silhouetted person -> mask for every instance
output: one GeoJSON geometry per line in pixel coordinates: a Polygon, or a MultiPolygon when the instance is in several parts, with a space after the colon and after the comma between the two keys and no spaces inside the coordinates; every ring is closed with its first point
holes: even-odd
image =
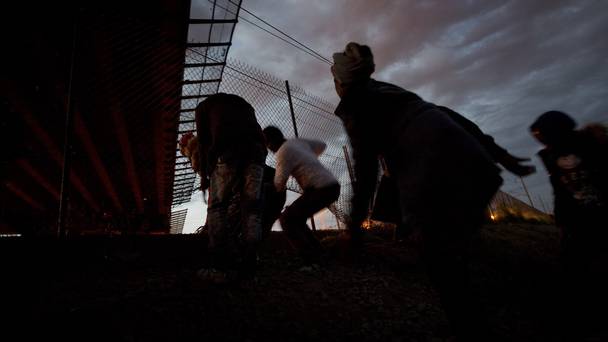
{"type": "MultiPolygon", "coordinates": [[[[564,325],[580,338],[588,329],[581,329],[584,321],[590,319],[592,314],[597,311],[592,309],[595,303],[601,302],[606,299],[606,257],[608,232],[608,138],[605,126],[591,125],[581,130],[576,130],[576,122],[564,112],[550,111],[541,115],[530,127],[532,134],[546,147],[538,152],[548,172],[554,192],[554,211],[556,224],[561,231],[562,241],[562,257],[565,273],[567,305],[564,312],[571,321],[564,325]]],[[[604,306],[599,305],[595,308],[605,310],[604,306]]]]}
{"type": "Polygon", "coordinates": [[[377,81],[370,78],[375,68],[371,48],[350,42],[344,51],[333,54],[334,64],[331,69],[334,76],[336,90],[341,100],[335,112],[343,121],[352,146],[355,165],[355,179],[351,218],[349,229],[355,242],[361,233],[360,224],[366,217],[377,178],[379,155],[385,159],[390,174],[396,178],[403,221],[407,221],[420,232],[424,246],[423,256],[432,282],[439,293],[441,301],[457,338],[464,340],[484,339],[485,326],[469,287],[468,272],[468,249],[471,236],[482,224],[488,203],[501,184],[500,171],[490,156],[476,139],[440,108],[423,100],[417,95],[392,84],[377,81]]]}
{"type": "MultiPolygon", "coordinates": [[[[529,161],[529,158],[521,158],[513,156],[504,148],[497,144],[492,136],[486,134],[474,123],[462,115],[447,107],[443,106],[436,106],[475,138],[485,149],[495,162],[499,164],[512,173],[518,176],[526,176],[535,172],[535,167],[521,164],[522,162],[529,161]]],[[[381,212],[376,217],[397,224],[394,238],[398,241],[406,239],[412,231],[411,227],[406,222],[402,222],[400,212],[398,208],[399,202],[395,179],[390,177],[389,173],[385,171],[377,191],[373,215],[377,211],[381,212]]]]}
{"type": "Polygon", "coordinates": [[[290,241],[300,254],[305,264],[319,264],[321,255],[321,246],[306,223],[307,219],[337,200],[340,193],[340,186],[334,175],[319,162],[318,157],[326,149],[326,144],[320,141],[299,138],[286,140],[278,128],[270,126],[263,129],[268,149],[275,153],[275,158],[277,163],[274,184],[277,191],[285,191],[289,175],[293,176],[303,191],[302,195],[283,211],[280,217],[280,223],[290,241]]]}
{"type": "MultiPolygon", "coordinates": [[[[263,209],[262,214],[262,230],[264,239],[270,234],[274,222],[278,219],[286,201],[286,191],[279,192],[275,190],[274,183],[275,169],[267,165],[264,165],[264,172],[262,184],[263,209]]],[[[206,178],[204,171],[200,169],[201,159],[201,155],[199,152],[199,147],[198,138],[191,133],[187,133],[182,136],[179,142],[180,150],[183,156],[188,158],[191,164],[192,170],[202,178],[206,178]]],[[[234,224],[239,224],[240,217],[238,217],[234,224]]],[[[235,197],[235,201],[239,203],[239,199],[235,197]]]]}
{"type": "Polygon", "coordinates": [[[209,236],[210,267],[198,272],[201,278],[220,283],[232,279],[237,275],[242,278],[249,278],[254,275],[255,269],[257,244],[262,239],[261,220],[261,196],[264,164],[267,153],[261,128],[256,120],[254,108],[242,98],[231,94],[219,93],[209,97],[199,104],[196,109],[197,134],[199,143],[200,164],[201,181],[203,189],[210,188],[207,221],[209,236]]]}

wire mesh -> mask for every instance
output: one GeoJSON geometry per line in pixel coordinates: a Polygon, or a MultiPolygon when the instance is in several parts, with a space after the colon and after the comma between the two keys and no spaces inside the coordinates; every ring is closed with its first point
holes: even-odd
{"type": "MultiPolygon", "coordinates": [[[[309,94],[302,88],[296,85],[290,85],[297,129],[300,137],[319,140],[327,144],[327,148],[319,158],[320,162],[335,175],[341,185],[341,193],[339,199],[329,208],[339,220],[344,222],[350,210],[350,199],[352,195],[352,187],[347,164],[342,147],[349,144],[341,120],[333,114],[333,105],[325,100],[309,94]]],[[[258,121],[263,128],[270,125],[280,128],[288,139],[296,136],[292,121],[285,81],[238,60],[229,59],[220,87],[219,91],[236,94],[244,98],[255,108],[258,121]]],[[[288,181],[287,186],[289,190],[301,193],[300,188],[293,178],[288,181]]],[[[273,155],[269,154],[267,164],[274,167],[276,163],[273,155]]]]}
{"type": "MultiPolygon", "coordinates": [[[[192,6],[184,68],[178,130],[178,140],[183,134],[195,131],[194,112],[197,105],[210,95],[217,93],[222,77],[226,59],[230,46],[240,7],[240,1],[235,2],[217,1],[198,2],[192,6]]],[[[176,162],[174,171],[173,206],[179,205],[191,201],[191,195],[200,185],[200,180],[194,173],[187,157],[181,155],[180,151],[176,148],[176,162]]]]}
{"type": "MultiPolygon", "coordinates": [[[[319,158],[322,164],[335,175],[341,185],[341,196],[330,208],[339,220],[344,221],[349,212],[352,187],[343,148],[348,142],[341,120],[333,114],[333,105],[324,99],[310,95],[301,87],[291,85],[291,92],[297,128],[300,137],[320,140],[327,144],[326,150],[319,158]]],[[[277,77],[262,71],[241,61],[230,59],[226,63],[217,91],[239,95],[247,101],[255,108],[258,121],[263,128],[270,125],[280,128],[287,138],[295,137],[285,82],[277,77]]],[[[183,112],[180,127],[180,134],[195,131],[194,108],[206,97],[182,100],[182,108],[192,108],[183,112]]],[[[205,61],[209,63],[221,63],[225,58],[222,51],[211,51],[206,54],[198,50],[188,49],[186,54],[187,63],[196,64],[205,61]]],[[[294,179],[289,179],[287,186],[290,191],[303,192],[294,179]]],[[[176,168],[176,179],[194,175],[191,171],[181,171],[176,168]]],[[[184,94],[200,94],[201,89],[184,88],[184,94]]],[[[267,164],[274,167],[276,163],[273,155],[269,154],[267,164]]],[[[192,77],[196,71],[187,69],[184,78],[192,77]]],[[[210,86],[202,90],[204,94],[211,94],[214,89],[210,86]]],[[[174,205],[182,203],[185,199],[176,200],[174,193],[174,205]]],[[[197,184],[192,181],[193,191],[197,184]]],[[[184,168],[189,168],[189,164],[184,164],[184,168]]]]}

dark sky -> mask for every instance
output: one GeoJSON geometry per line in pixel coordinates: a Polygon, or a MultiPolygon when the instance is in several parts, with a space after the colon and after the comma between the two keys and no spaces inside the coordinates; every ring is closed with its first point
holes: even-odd
{"type": "MultiPolygon", "coordinates": [[[[569,113],[581,124],[597,121],[608,122],[608,1],[523,0],[519,1],[455,1],[283,0],[244,0],[243,6],[329,58],[333,52],[342,50],[347,42],[354,41],[369,45],[375,54],[376,70],[373,78],[394,83],[417,93],[428,101],[452,107],[477,123],[486,132],[493,135],[499,143],[516,155],[532,157],[540,172],[525,179],[535,202],[541,195],[546,202],[550,202],[551,194],[545,171],[534,154],[540,147],[528,133],[527,128],[534,119],[544,111],[556,109],[569,113]]],[[[229,56],[246,62],[275,75],[301,85],[310,92],[337,103],[328,66],[241,20],[237,26],[229,56]]],[[[505,189],[521,198],[523,193],[520,183],[506,174],[505,189]]]]}

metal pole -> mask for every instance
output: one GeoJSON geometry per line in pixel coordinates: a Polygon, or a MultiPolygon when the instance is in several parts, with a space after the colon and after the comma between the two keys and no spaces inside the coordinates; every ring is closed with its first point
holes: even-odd
{"type": "MultiPolygon", "coordinates": [[[[292,120],[295,136],[297,138],[299,138],[296,121],[295,114],[293,107],[292,99],[288,80],[285,80],[285,84],[289,103],[292,120]]],[[[314,219],[314,215],[310,217],[313,232],[314,231],[316,231],[316,227],[314,219]]]]}
{"type": "Polygon", "coordinates": [[[533,202],[526,186],[523,180],[523,177],[519,176],[523,188],[529,200],[530,204],[530,206],[534,208],[533,202]]]}
{"type": "Polygon", "coordinates": [[[314,231],[316,231],[316,226],[314,218],[314,215],[310,217],[312,229],[314,231]]]}
{"type": "Polygon", "coordinates": [[[293,107],[292,99],[288,80],[285,81],[285,82],[288,98],[290,109],[293,125],[294,130],[295,134],[295,137],[298,138],[299,136],[296,123],[295,114],[293,107]]]}
{"type": "Polygon", "coordinates": [[[61,179],[60,192],[59,211],[57,225],[57,233],[58,237],[63,237],[66,232],[65,228],[66,222],[67,211],[69,200],[69,182],[71,171],[72,148],[73,134],[73,120],[74,104],[73,87],[75,67],[77,43],[77,36],[78,18],[79,12],[75,12],[74,16],[72,48],[68,82],[64,138],[62,172],[61,179]]]}
{"type": "Polygon", "coordinates": [[[348,151],[348,149],[346,145],[343,145],[343,150],[349,173],[349,176],[352,184],[353,183],[354,185],[355,179],[354,171],[353,169],[348,151]]]}

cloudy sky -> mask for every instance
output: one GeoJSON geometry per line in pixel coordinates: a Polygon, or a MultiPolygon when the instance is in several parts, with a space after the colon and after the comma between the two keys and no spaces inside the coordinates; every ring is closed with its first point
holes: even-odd
{"type": "MultiPolygon", "coordinates": [[[[551,202],[551,192],[545,171],[535,155],[540,147],[527,132],[527,126],[544,111],[556,109],[569,113],[581,124],[597,121],[608,123],[608,1],[526,0],[513,1],[469,0],[438,1],[298,0],[245,0],[241,5],[330,59],[332,52],[342,50],[347,42],[354,41],[369,45],[374,53],[376,66],[374,78],[396,84],[417,93],[428,101],[451,107],[468,117],[515,155],[532,157],[538,173],[525,179],[534,201],[551,202]]],[[[329,66],[242,20],[237,24],[229,57],[244,61],[274,75],[301,85],[309,92],[337,104],[338,99],[334,92],[329,66]]],[[[505,191],[525,199],[520,182],[506,174],[505,191]]],[[[252,19],[245,12],[241,16],[252,19]]]]}

